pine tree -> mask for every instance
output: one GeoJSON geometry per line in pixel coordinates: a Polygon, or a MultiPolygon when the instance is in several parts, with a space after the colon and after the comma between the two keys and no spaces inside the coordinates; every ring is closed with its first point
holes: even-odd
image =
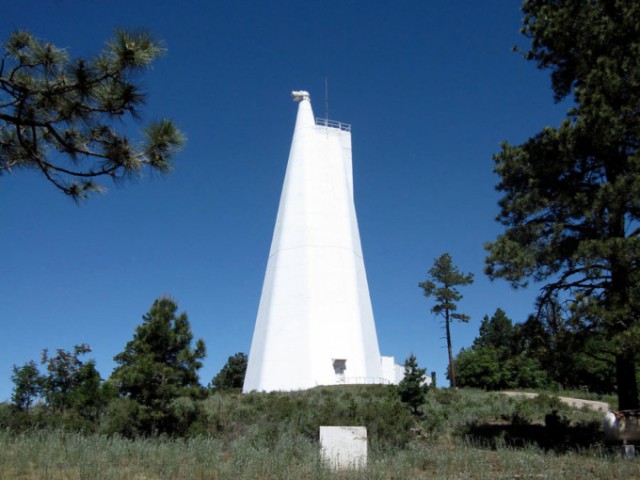
{"type": "Polygon", "coordinates": [[[397,387],[400,394],[401,401],[409,405],[414,415],[421,416],[420,408],[425,402],[426,394],[428,390],[428,386],[426,383],[426,369],[419,368],[415,355],[411,354],[404,364],[404,377],[397,387]]]}
{"type": "Polygon", "coordinates": [[[205,392],[199,383],[198,371],[202,365],[200,360],[205,357],[206,349],[203,339],[196,340],[195,349],[191,345],[193,337],[186,313],[176,314],[178,307],[174,300],[164,297],[154,302],[149,312],[143,316],[143,323],[137,327],[133,339],[126,344],[124,351],[113,357],[118,365],[112,374],[112,380],[117,386],[120,394],[141,405],[139,421],[141,431],[148,433],[174,433],[173,428],[177,421],[172,410],[172,402],[181,397],[198,398],[205,392]]]}
{"type": "Polygon", "coordinates": [[[241,352],[239,352],[234,355],[229,357],[226,363],[217,375],[212,379],[211,386],[216,390],[242,389],[246,372],[248,360],[247,355],[241,352]]]}
{"type": "Polygon", "coordinates": [[[479,330],[479,335],[474,341],[473,346],[490,347],[496,349],[504,355],[508,355],[512,353],[514,329],[512,321],[502,309],[498,308],[492,316],[485,315],[481,323],[479,330]]]}
{"type": "Polygon", "coordinates": [[[452,388],[456,388],[455,370],[453,362],[450,322],[454,320],[468,322],[470,318],[467,314],[456,313],[457,307],[456,303],[463,298],[457,287],[473,284],[473,274],[462,274],[453,264],[451,257],[448,253],[444,253],[434,261],[434,265],[428,272],[428,279],[418,285],[423,288],[425,297],[435,296],[435,303],[431,311],[437,315],[442,316],[444,320],[448,353],[450,383],[452,388]]]}
{"type": "Polygon", "coordinates": [[[556,102],[572,95],[566,120],[557,128],[547,127],[520,146],[503,144],[502,151],[495,156],[495,171],[501,177],[497,189],[503,193],[498,220],[506,229],[495,241],[488,244],[487,273],[493,278],[504,278],[516,286],[525,286],[529,278],[544,283],[542,300],[559,295],[572,302],[573,321],[582,323],[586,331],[604,331],[608,350],[615,352],[619,408],[639,408],[636,353],[640,348],[640,161],[640,4],[635,0],[526,0],[522,8],[525,15],[522,31],[531,41],[530,49],[523,55],[542,69],[549,69],[556,102]]]}

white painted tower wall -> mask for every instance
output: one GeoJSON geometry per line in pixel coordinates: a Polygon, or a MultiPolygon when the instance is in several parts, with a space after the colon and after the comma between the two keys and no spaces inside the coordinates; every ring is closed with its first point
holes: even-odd
{"type": "Polygon", "coordinates": [[[350,126],[336,122],[316,121],[307,92],[293,92],[298,94],[299,106],[255,327],[243,391],[288,391],[344,383],[397,383],[395,376],[391,377],[388,359],[383,371],[365,269],[353,197],[351,138],[350,126]]]}

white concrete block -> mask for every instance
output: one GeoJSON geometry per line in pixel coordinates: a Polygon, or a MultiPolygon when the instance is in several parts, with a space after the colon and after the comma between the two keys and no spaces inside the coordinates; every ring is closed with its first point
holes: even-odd
{"type": "Polygon", "coordinates": [[[367,432],[366,427],[326,426],[320,426],[320,433],[321,454],[324,461],[334,469],[338,470],[347,469],[364,469],[367,465],[367,432]]]}

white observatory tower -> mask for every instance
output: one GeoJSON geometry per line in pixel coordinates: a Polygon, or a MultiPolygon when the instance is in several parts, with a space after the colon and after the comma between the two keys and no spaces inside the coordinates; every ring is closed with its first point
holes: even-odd
{"type": "Polygon", "coordinates": [[[299,103],[297,117],[251,347],[243,391],[289,391],[346,383],[397,383],[399,372],[391,357],[381,357],[379,349],[365,269],[353,197],[351,134],[349,125],[314,117],[308,92],[295,90],[291,96],[299,103]]]}

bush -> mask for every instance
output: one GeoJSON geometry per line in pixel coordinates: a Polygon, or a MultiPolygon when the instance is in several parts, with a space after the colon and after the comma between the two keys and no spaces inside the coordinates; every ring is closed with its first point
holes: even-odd
{"type": "Polygon", "coordinates": [[[373,385],[359,386],[321,387],[307,391],[283,393],[282,392],[241,394],[218,392],[203,402],[203,417],[207,424],[206,430],[210,435],[219,436],[232,440],[255,428],[261,432],[261,438],[273,438],[283,432],[288,432],[292,435],[301,435],[313,442],[318,441],[319,426],[366,426],[371,443],[382,449],[394,448],[403,446],[410,440],[410,431],[414,422],[409,412],[401,403],[395,387],[373,385]]]}
{"type": "Polygon", "coordinates": [[[108,434],[118,434],[128,438],[138,437],[142,431],[140,427],[140,414],[141,406],[136,402],[127,398],[117,398],[109,403],[106,409],[101,427],[102,432],[108,434]]]}

